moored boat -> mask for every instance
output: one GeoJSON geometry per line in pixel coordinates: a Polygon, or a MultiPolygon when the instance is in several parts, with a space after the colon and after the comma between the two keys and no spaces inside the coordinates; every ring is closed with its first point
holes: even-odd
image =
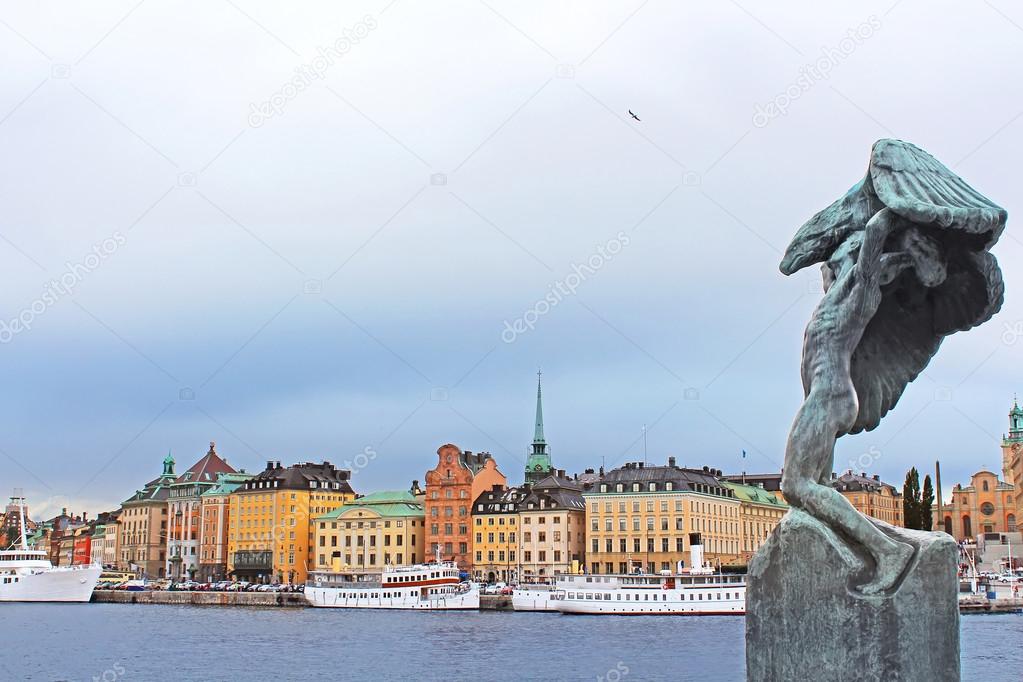
{"type": "Polygon", "coordinates": [[[413,610],[456,610],[479,609],[479,588],[474,584],[460,582],[458,566],[449,562],[396,567],[387,567],[382,571],[312,571],[304,593],[309,604],[314,607],[413,610]]]}
{"type": "Polygon", "coordinates": [[[744,574],[717,573],[702,564],[702,546],[692,546],[692,565],[699,568],[684,569],[675,574],[664,572],[654,575],[639,573],[616,575],[558,575],[552,603],[559,612],[570,614],[664,615],[745,615],[746,578],[744,574]]]}
{"type": "Polygon", "coordinates": [[[21,512],[21,539],[17,548],[0,551],[0,602],[89,602],[103,568],[99,564],[76,565],[64,567],[54,567],[45,551],[29,549],[25,536],[24,499],[16,496],[21,512]]]}
{"type": "Polygon", "coordinates": [[[557,612],[553,598],[556,593],[556,585],[552,582],[540,582],[536,583],[525,583],[517,585],[512,592],[512,607],[514,611],[524,611],[535,612],[540,611],[557,612]]]}

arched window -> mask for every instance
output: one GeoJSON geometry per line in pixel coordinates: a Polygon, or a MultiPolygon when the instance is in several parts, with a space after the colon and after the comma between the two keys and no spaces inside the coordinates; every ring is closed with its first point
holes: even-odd
{"type": "Polygon", "coordinates": [[[1008,514],[1006,519],[1007,523],[1007,532],[1016,532],[1017,528],[1015,514],[1008,514]]]}
{"type": "Polygon", "coordinates": [[[986,480],[982,482],[982,489],[985,493],[989,491],[989,482],[986,480]]]}
{"type": "Polygon", "coordinates": [[[953,535],[952,524],[952,520],[951,516],[946,516],[944,519],[944,529],[947,534],[953,535]]]}
{"type": "Polygon", "coordinates": [[[972,529],[971,519],[969,515],[963,515],[962,520],[963,534],[964,538],[970,538],[973,536],[972,529]]]}

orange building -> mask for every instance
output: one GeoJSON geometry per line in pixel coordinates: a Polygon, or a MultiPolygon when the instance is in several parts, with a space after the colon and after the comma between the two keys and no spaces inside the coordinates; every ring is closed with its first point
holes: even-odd
{"type": "Polygon", "coordinates": [[[242,471],[235,473],[223,473],[219,474],[216,486],[201,494],[201,510],[199,572],[199,580],[205,582],[227,580],[228,527],[230,508],[228,504],[229,494],[253,476],[242,471]]]}
{"type": "Polygon", "coordinates": [[[951,499],[943,504],[941,509],[943,518],[937,518],[937,507],[934,508],[934,527],[943,529],[958,541],[971,540],[981,533],[996,533],[1013,532],[1017,530],[1014,502],[1014,487],[998,479],[996,473],[983,469],[971,476],[970,485],[964,487],[958,483],[952,490],[951,499]]]}
{"type": "Polygon", "coordinates": [[[228,495],[228,525],[227,576],[251,582],[300,584],[305,582],[308,570],[314,565],[314,529],[309,518],[326,514],[354,499],[355,495],[350,483],[351,471],[337,468],[329,462],[315,463],[309,462],[283,467],[279,460],[270,460],[264,470],[245,481],[228,495]]]}
{"type": "Polygon", "coordinates": [[[462,571],[472,572],[472,537],[470,523],[471,507],[475,499],[485,491],[491,490],[495,485],[507,486],[507,478],[498,470],[496,462],[490,454],[485,452],[474,454],[470,451],[461,451],[455,444],[445,444],[438,449],[438,465],[426,473],[425,517],[426,521],[426,548],[430,556],[434,556],[439,546],[442,559],[456,562],[462,571]]]}

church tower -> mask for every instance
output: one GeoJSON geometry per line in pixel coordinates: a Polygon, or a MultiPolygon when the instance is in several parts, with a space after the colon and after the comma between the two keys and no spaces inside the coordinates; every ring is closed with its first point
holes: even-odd
{"type": "Polygon", "coordinates": [[[1023,448],[1023,410],[1019,406],[1016,398],[1008,415],[1009,419],[1009,430],[1008,435],[1003,435],[1002,443],[1003,457],[1003,480],[1007,483],[1015,485],[1023,484],[1023,481],[1014,481],[1013,468],[1013,460],[1020,457],[1020,453],[1023,448]]]}
{"type": "Polygon", "coordinates": [[[525,467],[525,484],[533,484],[548,476],[552,471],[552,466],[550,453],[544,437],[542,409],[541,372],[537,371],[538,378],[534,437],[525,467]]]}

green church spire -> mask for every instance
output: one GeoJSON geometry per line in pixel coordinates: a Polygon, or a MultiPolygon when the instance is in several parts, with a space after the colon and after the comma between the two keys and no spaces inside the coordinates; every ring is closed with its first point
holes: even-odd
{"type": "Polygon", "coordinates": [[[525,483],[530,484],[535,483],[549,475],[553,468],[549,451],[544,435],[542,409],[541,371],[537,371],[538,378],[534,437],[525,468],[525,483]]]}
{"type": "Polygon", "coordinates": [[[537,374],[538,378],[536,406],[535,429],[533,443],[535,445],[539,444],[544,446],[545,451],[546,445],[544,438],[542,408],[542,401],[541,382],[540,380],[542,372],[538,370],[537,374]]]}

